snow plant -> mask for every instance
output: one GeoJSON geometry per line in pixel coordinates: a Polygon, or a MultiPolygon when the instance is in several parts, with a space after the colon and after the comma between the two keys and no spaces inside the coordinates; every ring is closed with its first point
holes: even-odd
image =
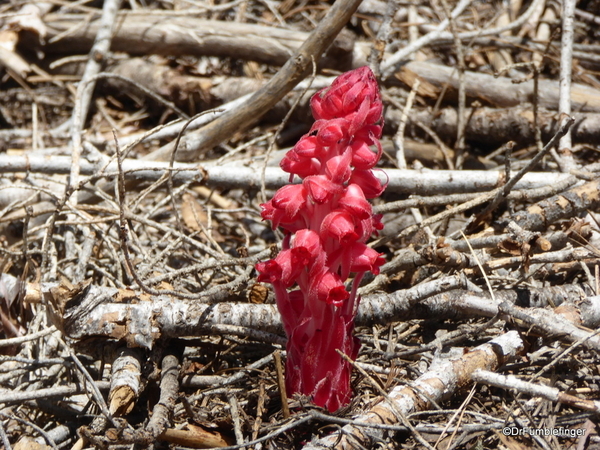
{"type": "Polygon", "coordinates": [[[270,220],[274,229],[280,227],[285,234],[281,251],[276,258],[257,264],[258,280],[272,284],[287,337],[286,389],[289,396],[298,393],[310,396],[315,404],[333,412],[349,402],[351,397],[351,365],[338,354],[337,349],[354,360],[359,352],[360,341],[353,336],[354,320],[359,305],[358,286],[366,271],[377,275],[384,260],[380,254],[365,243],[374,232],[382,229],[381,215],[374,215],[368,200],[379,196],[386,186],[374,175],[373,170],[381,155],[382,113],[383,108],[375,76],[367,66],[346,73],[335,79],[331,86],[316,93],[309,102],[315,122],[311,129],[286,155],[280,163],[281,168],[290,174],[291,183],[295,174],[302,179],[302,184],[290,184],[279,189],[271,200],[261,206],[263,219],[270,220]],[[345,282],[353,275],[349,293],[345,286],[345,282]]]}

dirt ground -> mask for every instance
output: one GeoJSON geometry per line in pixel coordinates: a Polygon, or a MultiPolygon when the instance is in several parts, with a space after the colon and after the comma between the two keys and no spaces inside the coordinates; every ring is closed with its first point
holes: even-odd
{"type": "Polygon", "coordinates": [[[0,6],[0,449],[246,448],[259,449],[599,449],[598,416],[600,409],[600,223],[600,161],[600,3],[594,0],[413,1],[349,0],[179,0],[7,1],[0,6]],[[384,106],[383,152],[375,173],[389,185],[372,203],[385,226],[368,244],[386,258],[380,274],[364,276],[355,332],[362,345],[353,366],[351,403],[333,414],[312,404],[310,396],[285,396],[286,338],[270,284],[257,282],[255,266],[279,253],[283,235],[261,218],[261,206],[289,181],[278,163],[313,123],[308,100],[341,73],[367,65],[376,73],[384,106]]]}

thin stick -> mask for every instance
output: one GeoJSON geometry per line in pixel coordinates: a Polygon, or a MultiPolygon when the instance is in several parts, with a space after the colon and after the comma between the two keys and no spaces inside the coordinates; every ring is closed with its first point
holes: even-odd
{"type": "MultiPolygon", "coordinates": [[[[53,439],[50,437],[46,431],[34,423],[30,421],[14,415],[8,415],[0,412],[0,416],[4,417],[8,419],[16,421],[28,427],[30,427],[42,436],[52,449],[57,450],[59,449],[53,439]]],[[[6,450],[10,449],[10,445],[4,449],[6,450]]],[[[32,445],[26,447],[28,448],[33,447],[32,445]]],[[[1,425],[0,426],[0,430],[2,430],[1,425]]]]}
{"type": "Polygon", "coordinates": [[[382,61],[391,30],[391,25],[395,15],[399,7],[399,0],[389,0],[388,3],[383,20],[380,24],[375,43],[372,47],[369,57],[369,64],[378,80],[381,76],[381,70],[380,66],[382,61]]]}
{"type": "Polygon", "coordinates": [[[399,169],[407,169],[407,165],[404,150],[404,135],[407,119],[420,85],[420,79],[417,77],[408,96],[402,113],[398,130],[393,138],[393,142],[396,148],[396,164],[399,169]]]}
{"type": "Polygon", "coordinates": [[[458,35],[458,31],[446,0],[440,0],[443,8],[449,22],[449,26],[454,39],[455,46],[458,65],[458,78],[459,82],[458,99],[457,133],[456,142],[454,147],[456,152],[455,159],[455,167],[461,170],[464,160],[465,137],[466,121],[465,113],[466,107],[466,97],[465,76],[466,68],[464,51],[461,40],[458,35]]]}
{"type": "Polygon", "coordinates": [[[465,234],[461,230],[461,234],[464,240],[468,246],[484,278],[492,299],[494,302],[496,301],[493,288],[487,275],[477,255],[471,245],[465,234]]]}
{"type": "Polygon", "coordinates": [[[534,381],[554,367],[567,356],[583,344],[588,340],[600,334],[600,328],[592,334],[581,338],[566,348],[550,362],[533,375],[529,381],[532,382],[534,381]]]}
{"type": "Polygon", "coordinates": [[[48,328],[44,330],[40,331],[36,333],[25,335],[25,336],[6,339],[0,339],[0,348],[15,345],[19,345],[22,343],[34,340],[48,335],[53,333],[57,331],[56,327],[53,325],[48,328]]]}
{"type": "Polygon", "coordinates": [[[4,446],[4,450],[12,450],[10,443],[6,434],[1,420],[0,423],[0,440],[4,446]]]}
{"type": "Polygon", "coordinates": [[[106,0],[104,3],[98,32],[87,62],[82,79],[78,86],[76,100],[72,118],[71,137],[72,167],[67,188],[76,186],[79,180],[79,160],[81,152],[81,134],[88,111],[96,81],[92,78],[100,71],[102,62],[105,60],[110,48],[113,29],[116,23],[116,17],[120,6],[121,0],[106,0]]]}
{"type": "Polygon", "coordinates": [[[289,120],[293,112],[295,111],[301,100],[312,85],[316,75],[317,67],[314,57],[312,60],[312,75],[303,92],[298,96],[288,112],[276,129],[276,131],[270,140],[265,156],[264,163],[261,170],[261,189],[260,193],[262,202],[267,202],[265,182],[265,174],[268,162],[275,143],[282,130],[289,120]]]}
{"type": "MultiPolygon", "coordinates": [[[[82,79],[77,88],[75,104],[71,121],[71,166],[69,178],[65,188],[63,200],[59,202],[56,212],[50,217],[48,229],[43,241],[44,254],[42,261],[42,270],[46,278],[54,278],[54,271],[47,270],[48,259],[46,255],[48,252],[57,216],[76,189],[79,183],[80,169],[80,160],[82,145],[82,132],[95,85],[94,76],[101,70],[101,62],[105,60],[110,48],[113,28],[116,23],[116,16],[122,0],[105,0],[100,21],[100,27],[89,55],[82,79]]],[[[67,238],[74,240],[73,233],[68,229],[67,238]]],[[[71,246],[67,246],[67,258],[73,250],[71,246]]],[[[73,206],[77,205],[77,195],[72,200],[73,206]]]]}
{"type": "Polygon", "coordinates": [[[469,404],[473,397],[476,391],[476,385],[473,386],[467,397],[463,402],[459,408],[452,416],[448,422],[445,426],[443,431],[438,438],[434,446],[436,449],[443,438],[444,438],[450,427],[453,423],[456,417],[458,416],[458,425],[454,429],[450,438],[450,439],[445,448],[450,448],[450,444],[454,439],[455,436],[459,429],[466,410],[467,405],[469,404]]]}
{"type": "Polygon", "coordinates": [[[158,437],[170,424],[179,388],[179,357],[173,352],[169,352],[162,358],[161,365],[160,395],[159,400],[153,409],[151,418],[144,430],[153,438],[158,437]]]}
{"type": "MultiPolygon", "coordinates": [[[[559,114],[571,115],[571,80],[573,57],[574,21],[575,0],[562,0],[562,29],[560,59],[559,100],[559,114]]],[[[570,129],[565,135],[561,137],[558,149],[560,157],[558,163],[562,171],[567,173],[576,166],[571,150],[572,144],[570,129]]]]}
{"type": "Polygon", "coordinates": [[[477,382],[506,389],[516,389],[519,393],[523,393],[537,397],[541,397],[554,402],[559,402],[570,406],[589,411],[600,412],[600,402],[596,400],[586,399],[581,399],[572,395],[562,392],[557,388],[540,385],[521,380],[513,375],[504,375],[482,369],[478,369],[472,375],[472,379],[477,382]]]}
{"type": "Polygon", "coordinates": [[[496,188],[494,190],[484,194],[472,200],[468,201],[423,220],[420,224],[416,224],[408,227],[403,230],[397,235],[384,237],[370,244],[373,247],[379,246],[396,239],[401,239],[417,231],[421,228],[441,221],[468,210],[474,207],[482,204],[490,200],[499,193],[502,188],[496,188]]]}
{"type": "Polygon", "coordinates": [[[288,401],[285,384],[284,380],[283,369],[281,358],[281,353],[278,349],[273,354],[277,376],[277,378],[280,394],[282,405],[282,410],[284,419],[290,418],[290,409],[289,411],[288,401]]]}
{"type": "Polygon", "coordinates": [[[234,427],[234,432],[236,439],[236,444],[244,444],[244,438],[241,427],[241,423],[239,407],[238,403],[237,398],[233,392],[230,392],[227,396],[230,408],[231,415],[234,427]]]}
{"type": "MultiPolygon", "coordinates": [[[[413,53],[428,45],[435,43],[436,41],[453,39],[450,33],[443,33],[449,24],[448,18],[440,23],[436,29],[418,39],[412,43],[404,47],[386,60],[382,67],[382,74],[385,79],[393,74],[396,65],[406,59],[413,53]]],[[[508,24],[503,26],[460,33],[458,36],[462,40],[469,40],[475,38],[486,36],[497,35],[520,27],[530,18],[533,13],[545,0],[534,0],[529,7],[519,18],[508,24]]],[[[452,17],[456,18],[470,5],[471,1],[460,1],[452,12],[452,17]]]]}
{"type": "MultiPolygon", "coordinates": [[[[177,137],[174,148],[169,160],[169,171],[164,174],[168,177],[167,180],[168,194],[171,201],[172,210],[175,217],[178,230],[183,234],[184,230],[175,200],[174,194],[173,169],[179,144],[184,133],[188,126],[197,118],[209,113],[215,112],[212,110],[207,110],[209,111],[204,111],[187,120],[177,137]]],[[[118,148],[118,143],[115,144],[118,148]]]]}
{"type": "MultiPolygon", "coordinates": [[[[416,40],[403,48],[389,57],[381,67],[382,75],[385,77],[389,76],[393,71],[395,65],[406,59],[413,53],[430,44],[440,37],[449,24],[449,19],[447,18],[440,23],[436,29],[416,40]]],[[[450,17],[455,18],[459,16],[472,2],[472,0],[461,0],[452,12],[450,17]]]]}
{"type": "Polygon", "coordinates": [[[96,402],[106,419],[110,421],[115,427],[117,425],[109,411],[109,409],[95,381],[91,376],[87,369],[83,365],[71,347],[67,345],[63,339],[58,338],[64,349],[68,352],[69,356],[86,381],[89,389],[89,393],[96,402]]]}

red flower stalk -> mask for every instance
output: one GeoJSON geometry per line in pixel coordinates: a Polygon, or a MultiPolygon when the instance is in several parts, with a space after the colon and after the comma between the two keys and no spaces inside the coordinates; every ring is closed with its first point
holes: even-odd
{"type": "Polygon", "coordinates": [[[275,259],[257,264],[258,280],[272,283],[287,336],[286,388],[289,395],[299,393],[311,396],[316,405],[323,406],[332,412],[349,402],[351,395],[350,379],[351,367],[335,350],[339,350],[353,359],[358,355],[360,343],[353,335],[354,321],[359,302],[357,290],[364,273],[369,271],[377,275],[384,260],[380,254],[364,244],[372,234],[383,227],[380,215],[373,215],[371,206],[367,199],[379,196],[385,187],[371,171],[381,156],[382,111],[383,107],[375,77],[367,66],[340,75],[329,87],[318,92],[311,98],[311,107],[315,122],[311,129],[281,161],[281,168],[290,174],[290,183],[296,174],[303,179],[302,184],[283,186],[269,202],[261,205],[263,219],[271,220],[273,228],[281,227],[286,234],[282,244],[283,249],[275,259]],[[344,283],[351,273],[355,273],[349,293],[344,283]]]}

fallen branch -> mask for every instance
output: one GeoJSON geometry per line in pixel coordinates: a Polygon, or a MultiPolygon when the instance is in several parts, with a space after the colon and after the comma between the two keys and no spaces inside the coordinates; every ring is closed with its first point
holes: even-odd
{"type": "MultiPolygon", "coordinates": [[[[232,325],[223,331],[227,334],[246,335],[249,328],[277,334],[282,332],[281,319],[274,304],[225,303],[211,304],[178,300],[167,295],[149,296],[145,294],[136,295],[134,303],[115,303],[111,300],[120,293],[118,289],[91,285],[66,290],[53,284],[44,284],[40,286],[30,285],[32,292],[27,298],[41,295],[53,306],[51,315],[56,326],[72,339],[81,340],[90,337],[103,337],[127,341],[129,346],[152,348],[157,340],[214,333],[223,325],[232,325]],[[72,305],[65,309],[65,303],[72,305]]],[[[600,338],[591,336],[589,332],[579,326],[594,328],[600,324],[600,297],[588,297],[582,287],[565,285],[537,290],[520,288],[495,291],[495,301],[484,293],[477,294],[461,289],[463,282],[456,277],[447,277],[389,294],[372,294],[362,298],[356,321],[358,327],[419,318],[457,319],[467,317],[493,317],[503,311],[540,329],[544,335],[558,337],[568,341],[583,339],[585,346],[600,350],[600,338]],[[555,311],[543,309],[546,305],[563,306],[555,311]],[[524,311],[511,303],[528,307],[524,311]]]]}
{"type": "MultiPolygon", "coordinates": [[[[374,172],[383,181],[390,180],[385,192],[425,195],[450,194],[488,191],[502,185],[505,173],[498,171],[462,171],[424,170],[420,171],[392,169],[385,169],[385,172],[374,172]]],[[[229,165],[220,166],[183,163],[174,163],[173,168],[173,181],[177,183],[195,182],[204,183],[210,187],[229,189],[239,188],[246,190],[260,187],[261,171],[258,167],[237,167],[229,165]]],[[[25,173],[66,174],[70,172],[71,162],[69,157],[58,156],[51,158],[35,156],[0,155],[0,173],[25,173]]],[[[125,178],[131,180],[152,182],[161,179],[169,168],[169,163],[125,159],[122,164],[125,178]]],[[[568,174],[534,172],[526,174],[522,180],[514,187],[517,189],[530,189],[558,183],[568,178],[568,174]]],[[[81,159],[80,166],[80,174],[92,176],[96,179],[100,177],[115,177],[117,173],[117,163],[92,163],[81,159]]],[[[267,167],[265,173],[265,185],[267,189],[276,189],[288,183],[289,175],[277,167],[267,167]]]]}
{"type": "MultiPolygon", "coordinates": [[[[504,108],[521,106],[526,103],[532,103],[534,94],[534,83],[532,79],[515,85],[510,78],[495,77],[492,75],[467,71],[464,75],[467,97],[479,99],[485,103],[504,108]]],[[[410,87],[416,78],[420,78],[422,82],[419,91],[420,95],[437,98],[441,92],[449,90],[455,94],[459,88],[458,73],[454,68],[426,62],[413,61],[403,66],[397,77],[410,87]]],[[[571,99],[572,109],[582,112],[600,112],[600,91],[586,85],[574,83],[571,87],[571,99]]],[[[558,82],[544,79],[539,81],[538,106],[550,110],[557,110],[559,98],[559,87],[558,82]]]]}
{"type": "MultiPolygon", "coordinates": [[[[522,380],[513,375],[504,375],[484,370],[477,370],[472,375],[473,381],[479,383],[516,391],[530,396],[541,397],[550,401],[562,403],[569,406],[584,410],[600,413],[600,401],[584,399],[562,392],[557,388],[546,386],[536,384],[522,380]]],[[[582,435],[585,430],[581,429],[582,435]]]]}
{"type": "MultiPolygon", "coordinates": [[[[124,340],[129,346],[152,348],[156,340],[213,333],[223,325],[238,326],[226,328],[225,333],[247,335],[247,329],[255,329],[270,333],[282,333],[281,319],[275,305],[269,304],[226,303],[210,304],[178,300],[169,295],[150,296],[146,294],[139,294],[137,303],[114,303],[112,299],[119,295],[119,289],[83,284],[71,289],[49,283],[31,287],[32,292],[27,298],[31,301],[41,294],[52,306],[50,315],[57,326],[70,338],[78,340],[93,336],[124,340]]],[[[382,322],[382,317],[397,317],[396,303],[401,306],[400,312],[415,305],[420,301],[435,294],[460,287],[463,283],[456,277],[447,277],[427,283],[423,283],[408,290],[395,293],[387,298],[375,297],[372,303],[367,297],[361,301],[362,316],[360,324],[382,322]]]]}
{"type": "Polygon", "coordinates": [[[171,353],[169,353],[162,358],[161,368],[160,397],[158,403],[154,406],[152,416],[149,422],[146,426],[143,432],[144,438],[142,442],[149,444],[155,441],[156,437],[163,433],[171,423],[173,411],[179,392],[179,371],[178,367],[179,363],[179,358],[171,353]]]}
{"type": "Polygon", "coordinates": [[[527,230],[534,231],[545,230],[549,224],[559,221],[576,217],[584,211],[597,209],[600,204],[600,180],[595,180],[574,188],[530,206],[525,212],[515,214],[513,220],[521,227],[527,230]]]}
{"type": "MultiPolygon", "coordinates": [[[[466,139],[470,142],[481,143],[489,145],[500,145],[509,139],[517,141],[521,146],[535,143],[535,133],[532,109],[520,105],[515,107],[502,109],[485,107],[474,109],[467,109],[466,139]]],[[[419,122],[433,129],[438,136],[447,141],[451,141],[456,136],[457,124],[457,111],[453,108],[444,108],[435,112],[429,110],[415,111],[408,118],[409,126],[414,126],[419,122]]],[[[573,113],[575,123],[571,130],[574,143],[594,143],[600,139],[600,113],[573,113]]],[[[556,111],[543,110],[538,112],[538,122],[542,132],[542,137],[546,140],[553,136],[559,124],[559,118],[556,111]]],[[[399,125],[402,114],[399,110],[388,108],[386,112],[386,124],[399,125]]]]}
{"type": "Polygon", "coordinates": [[[110,391],[108,396],[110,413],[115,416],[123,416],[128,414],[132,411],[136,401],[142,389],[141,382],[141,362],[142,358],[139,350],[123,347],[117,351],[117,356],[112,363],[111,384],[110,391]]]}
{"type": "MultiPolygon", "coordinates": [[[[172,57],[188,55],[195,56],[215,56],[236,58],[261,62],[274,65],[283,65],[300,47],[311,33],[254,24],[216,20],[207,20],[186,16],[176,16],[165,11],[161,14],[150,14],[142,10],[138,12],[134,11],[120,11],[115,22],[115,31],[111,47],[112,51],[125,52],[131,55],[144,55],[157,54],[172,57]]],[[[51,54],[78,53],[88,53],[99,30],[99,19],[94,19],[85,24],[87,15],[81,14],[48,14],[43,19],[48,29],[48,44],[43,47],[44,52],[51,54]]],[[[327,52],[331,63],[345,57],[347,61],[351,62],[354,43],[350,33],[344,33],[334,40],[327,52]]]]}
{"type": "MultiPolygon", "coordinates": [[[[13,403],[22,404],[27,401],[54,398],[66,398],[72,395],[81,394],[87,392],[86,388],[82,386],[74,384],[27,391],[4,390],[0,390],[0,404],[8,404],[13,403]]],[[[96,383],[99,389],[104,390],[108,390],[110,386],[110,382],[104,381],[97,381],[96,383]]]]}

